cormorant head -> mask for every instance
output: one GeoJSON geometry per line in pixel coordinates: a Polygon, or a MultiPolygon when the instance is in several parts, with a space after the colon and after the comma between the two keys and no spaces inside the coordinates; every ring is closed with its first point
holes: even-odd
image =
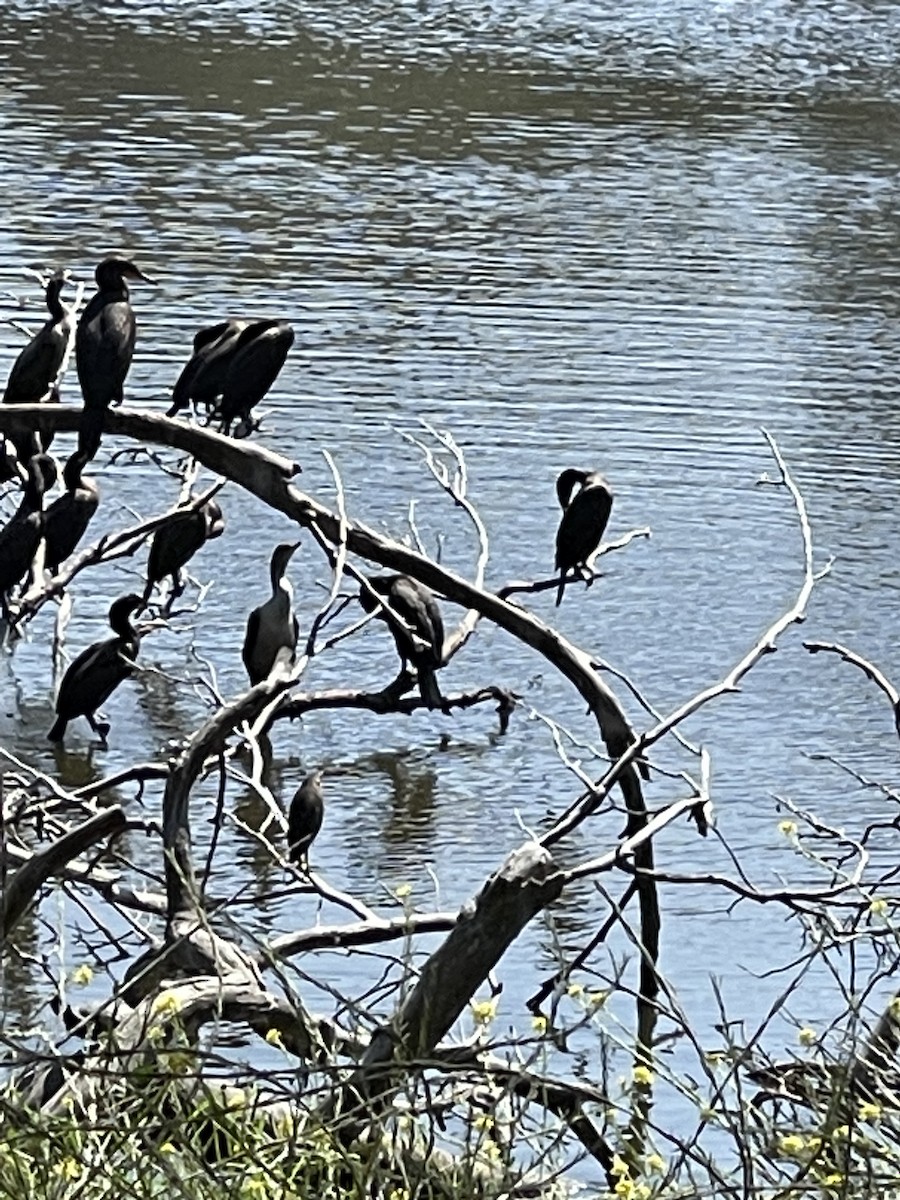
{"type": "Polygon", "coordinates": [[[89,460],[87,454],[77,450],[67,460],[63,470],[63,479],[67,490],[74,491],[80,484],[83,470],[89,460]]]}
{"type": "Polygon", "coordinates": [[[566,509],[571,501],[572,493],[576,487],[583,487],[592,473],[581,469],[567,468],[561,472],[556,481],[556,490],[559,503],[562,509],[566,509]]]}
{"type": "Polygon", "coordinates": [[[39,502],[44,493],[52,488],[58,477],[58,470],[55,460],[48,454],[43,453],[34,455],[29,459],[27,467],[28,479],[26,486],[26,491],[33,502],[39,502]]]}
{"type": "Polygon", "coordinates": [[[154,280],[143,273],[134,262],[119,255],[112,255],[101,261],[95,269],[95,277],[97,285],[100,290],[113,290],[122,286],[125,280],[135,280],[154,284],[154,280]]]}
{"type": "Polygon", "coordinates": [[[273,552],[270,566],[271,580],[273,592],[276,591],[284,575],[291,557],[299,546],[300,542],[295,543],[283,543],[278,545],[273,552]]]}
{"type": "Polygon", "coordinates": [[[115,633],[121,636],[130,636],[133,632],[130,620],[131,614],[141,609],[144,605],[142,597],[135,594],[129,594],[114,600],[110,607],[108,615],[109,625],[115,633]]]}
{"type": "Polygon", "coordinates": [[[224,516],[220,505],[214,500],[209,500],[203,507],[206,520],[207,538],[212,539],[218,537],[224,532],[225,526],[224,516]]]}
{"type": "Polygon", "coordinates": [[[361,583],[359,594],[359,600],[365,612],[370,613],[378,611],[380,607],[372,591],[383,597],[389,598],[391,587],[397,576],[390,576],[377,576],[367,577],[368,587],[361,583]]]}

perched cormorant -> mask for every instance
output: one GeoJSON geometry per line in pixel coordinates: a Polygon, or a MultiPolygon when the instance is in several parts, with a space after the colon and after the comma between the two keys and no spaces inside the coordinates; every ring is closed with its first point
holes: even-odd
{"type": "Polygon", "coordinates": [[[142,607],[142,597],[131,594],[115,600],[109,610],[109,623],[115,636],[88,646],[70,665],[62,680],[56,700],[57,718],[48,734],[49,740],[56,742],[63,740],[68,722],[79,716],[85,716],[95,732],[105,744],[109,728],[109,722],[96,720],[97,711],[119,684],[133,673],[140,644],[140,635],[131,622],[131,615],[142,607]]]}
{"type": "Polygon", "coordinates": [[[559,474],[556,485],[557,494],[563,513],[557,534],[555,564],[560,573],[556,604],[560,604],[563,597],[568,570],[585,571],[587,561],[599,547],[610,516],[613,500],[613,492],[601,473],[568,468],[559,474]],[[577,486],[579,491],[571,495],[577,486]]]}
{"type": "Polygon", "coordinates": [[[239,437],[252,429],[250,411],[266,394],[279,374],[295,336],[289,322],[274,319],[253,322],[239,333],[226,373],[216,414],[222,420],[222,430],[228,433],[234,420],[240,417],[239,437]]]}
{"type": "MultiPolygon", "coordinates": [[[[392,622],[388,623],[402,661],[402,670],[409,661],[416,671],[421,695],[429,709],[441,709],[446,712],[450,711],[441,694],[435,673],[442,665],[444,630],[440,609],[434,594],[424,585],[406,575],[387,575],[368,578],[369,584],[413,633],[408,632],[392,622]],[[422,640],[417,642],[412,633],[422,640]]],[[[381,618],[387,620],[376,600],[364,586],[360,588],[360,601],[366,612],[377,612],[381,618]]]]}
{"type": "MultiPolygon", "coordinates": [[[[74,322],[71,309],[60,301],[60,293],[67,279],[67,272],[55,272],[46,283],[45,298],[50,317],[19,354],[11,369],[3,399],[5,404],[36,404],[49,399],[58,401],[55,384],[67,352],[74,322]]],[[[9,435],[22,461],[48,447],[53,438],[51,434],[43,444],[37,433],[9,435]]]]}
{"type": "Polygon", "coordinates": [[[268,678],[279,660],[286,660],[292,667],[299,634],[299,623],[293,611],[293,593],[291,584],[284,576],[290,558],[300,543],[285,544],[276,546],[271,558],[270,571],[272,595],[265,603],[252,611],[248,619],[242,653],[242,657],[252,685],[256,685],[268,678]]]}
{"type": "Polygon", "coordinates": [[[63,470],[63,479],[67,489],[64,495],[53,501],[44,514],[44,534],[46,542],[45,569],[55,573],[59,567],[76,549],[96,511],[99,503],[99,490],[93,479],[81,476],[88,459],[84,454],[76,450],[67,461],[63,470]]]}
{"type": "Polygon", "coordinates": [[[289,860],[308,870],[308,858],[310,846],[321,829],[324,813],[321,783],[323,775],[323,771],[314,771],[306,777],[291,801],[288,818],[288,854],[289,860]]]}
{"type": "Polygon", "coordinates": [[[55,461],[48,455],[39,453],[28,460],[27,478],[19,508],[0,532],[0,602],[4,615],[8,615],[7,595],[26,575],[38,551],[44,527],[44,514],[41,507],[43,495],[56,481],[57,473],[55,461]]]}
{"type": "Polygon", "coordinates": [[[222,393],[226,376],[235,352],[240,335],[249,326],[246,320],[229,319],[214,326],[202,329],[195,336],[193,342],[193,355],[182,371],[173,389],[171,406],[166,415],[172,417],[192,403],[201,404],[209,411],[222,393]]]}
{"type": "Polygon", "coordinates": [[[83,311],[76,330],[75,348],[77,372],[84,400],[84,411],[79,437],[79,449],[85,453],[88,460],[92,459],[99,447],[105,413],[108,407],[122,403],[124,382],[131,364],[136,336],[136,320],[129,298],[127,279],[153,283],[132,261],[119,256],[112,256],[103,260],[96,268],[95,275],[98,290],[83,311]]]}
{"type": "Polygon", "coordinates": [[[172,579],[172,587],[165,606],[166,612],[170,609],[173,602],[183,591],[185,586],[181,576],[181,570],[206,541],[219,536],[224,532],[225,524],[222,511],[216,500],[209,500],[199,508],[187,509],[175,514],[155,531],[150,548],[147,566],[147,581],[143,598],[145,606],[149,600],[153,587],[168,577],[172,579]]]}

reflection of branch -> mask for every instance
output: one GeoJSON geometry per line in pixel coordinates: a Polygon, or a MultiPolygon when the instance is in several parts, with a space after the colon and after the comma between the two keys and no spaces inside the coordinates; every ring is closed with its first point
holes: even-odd
{"type": "Polygon", "coordinates": [[[126,824],[124,809],[120,806],[112,806],[69,831],[45,848],[32,853],[6,882],[0,901],[0,935],[5,939],[23,915],[33,898],[48,879],[57,873],[73,859],[98,842],[123,831],[126,824]]]}

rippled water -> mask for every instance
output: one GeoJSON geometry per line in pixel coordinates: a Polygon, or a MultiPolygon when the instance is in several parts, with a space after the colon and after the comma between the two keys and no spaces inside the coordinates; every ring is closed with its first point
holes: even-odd
{"type": "MultiPolygon", "coordinates": [[[[69,264],[84,280],[105,250],[126,249],[160,284],[134,292],[141,328],[128,402],[161,407],[198,326],[233,312],[290,317],[298,342],[268,402],[263,441],[303,461],[303,486],[327,501],[334,493],[321,450],[335,453],[352,513],[401,533],[414,495],[426,544],[470,570],[475,547],[398,433],[424,418],[451,429],[467,455],[474,495],[492,534],[491,583],[549,572],[556,520],[553,480],[563,465],[599,465],[617,489],[611,535],[649,524],[654,536],[607,561],[607,577],[586,594],[567,594],[560,628],[630,676],[664,710],[724,673],[793,597],[801,581],[800,537],[787,495],[756,483],[775,468],[759,427],[775,435],[810,504],[819,566],[835,556],[803,626],[731,696],[689,723],[711,751],[719,826],[763,886],[805,870],[777,835],[776,792],[848,826],[885,812],[886,801],[807,754],[827,748],[873,777],[895,782],[896,743],[889,710],[851,669],[805,655],[802,638],[846,641],[900,680],[900,653],[893,638],[896,586],[898,219],[894,198],[900,146],[897,6],[821,3],[592,5],[414,4],[256,4],[250,16],[217,4],[7,5],[0,17],[6,64],[0,109],[0,269],[7,292],[5,314],[40,320],[40,306],[22,265],[69,264]]],[[[480,710],[450,721],[319,714],[278,734],[276,776],[287,795],[310,765],[334,759],[348,772],[333,784],[316,863],[332,880],[383,903],[387,886],[409,881],[420,904],[459,904],[523,835],[574,797],[578,783],[559,772],[547,728],[519,713],[504,740],[480,710]]],[[[44,743],[52,698],[48,612],[4,662],[3,742],[71,783],[156,754],[203,710],[195,690],[150,673],[117,695],[112,749],[92,755],[81,729],[58,761],[44,743]]],[[[723,898],[672,887],[665,894],[664,965],[697,1020],[713,1021],[711,973],[742,1016],[758,1018],[781,983],[746,981],[793,952],[777,913],[724,908],[723,898]]],[[[200,577],[215,580],[194,640],[186,629],[147,640],[144,660],[182,679],[200,674],[186,646],[213,662],[226,694],[243,686],[238,649],[248,606],[264,593],[267,553],[288,528],[233,488],[223,496],[229,530],[195,562],[200,577]]],[[[447,673],[453,687],[496,680],[591,740],[577,698],[532,656],[485,629],[447,673]]],[[[175,499],[148,464],[100,464],[107,527],[175,499]]],[[[311,669],[314,684],[380,679],[393,665],[387,635],[372,630],[311,669]]],[[[229,828],[216,862],[222,893],[256,875],[260,892],[279,886],[250,838],[229,828]]],[[[140,574],[141,561],[118,566],[76,603],[71,650],[99,635],[108,596],[140,574]]],[[[728,870],[722,849],[685,826],[669,830],[657,853],[667,869],[728,870]]],[[[557,915],[564,945],[578,946],[606,909],[587,887],[566,896],[557,915]]],[[[291,928],[316,918],[310,903],[295,898],[239,911],[252,929],[291,928]]],[[[522,987],[527,995],[551,967],[545,929],[528,934],[522,987]]],[[[309,547],[292,570],[305,611],[312,612],[325,573],[309,547]]],[[[603,844],[613,827],[583,831],[562,852],[569,862],[603,844]]],[[[0,325],[0,354],[11,363],[22,336],[0,325]]],[[[807,1020],[824,1002],[811,989],[794,1007],[807,1020]]],[[[650,803],[676,795],[675,783],[655,782],[650,803]]],[[[236,794],[231,810],[254,822],[253,804],[236,794]]],[[[157,871],[155,850],[135,844],[132,852],[157,871]]],[[[509,1018],[521,1018],[519,994],[508,997],[509,1018]]]]}

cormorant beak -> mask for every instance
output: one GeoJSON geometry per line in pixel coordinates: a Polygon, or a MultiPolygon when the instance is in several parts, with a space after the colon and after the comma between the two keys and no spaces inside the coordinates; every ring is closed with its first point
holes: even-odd
{"type": "Polygon", "coordinates": [[[133,262],[129,267],[127,271],[123,272],[129,279],[142,281],[152,285],[156,285],[156,280],[143,273],[133,262]]]}

